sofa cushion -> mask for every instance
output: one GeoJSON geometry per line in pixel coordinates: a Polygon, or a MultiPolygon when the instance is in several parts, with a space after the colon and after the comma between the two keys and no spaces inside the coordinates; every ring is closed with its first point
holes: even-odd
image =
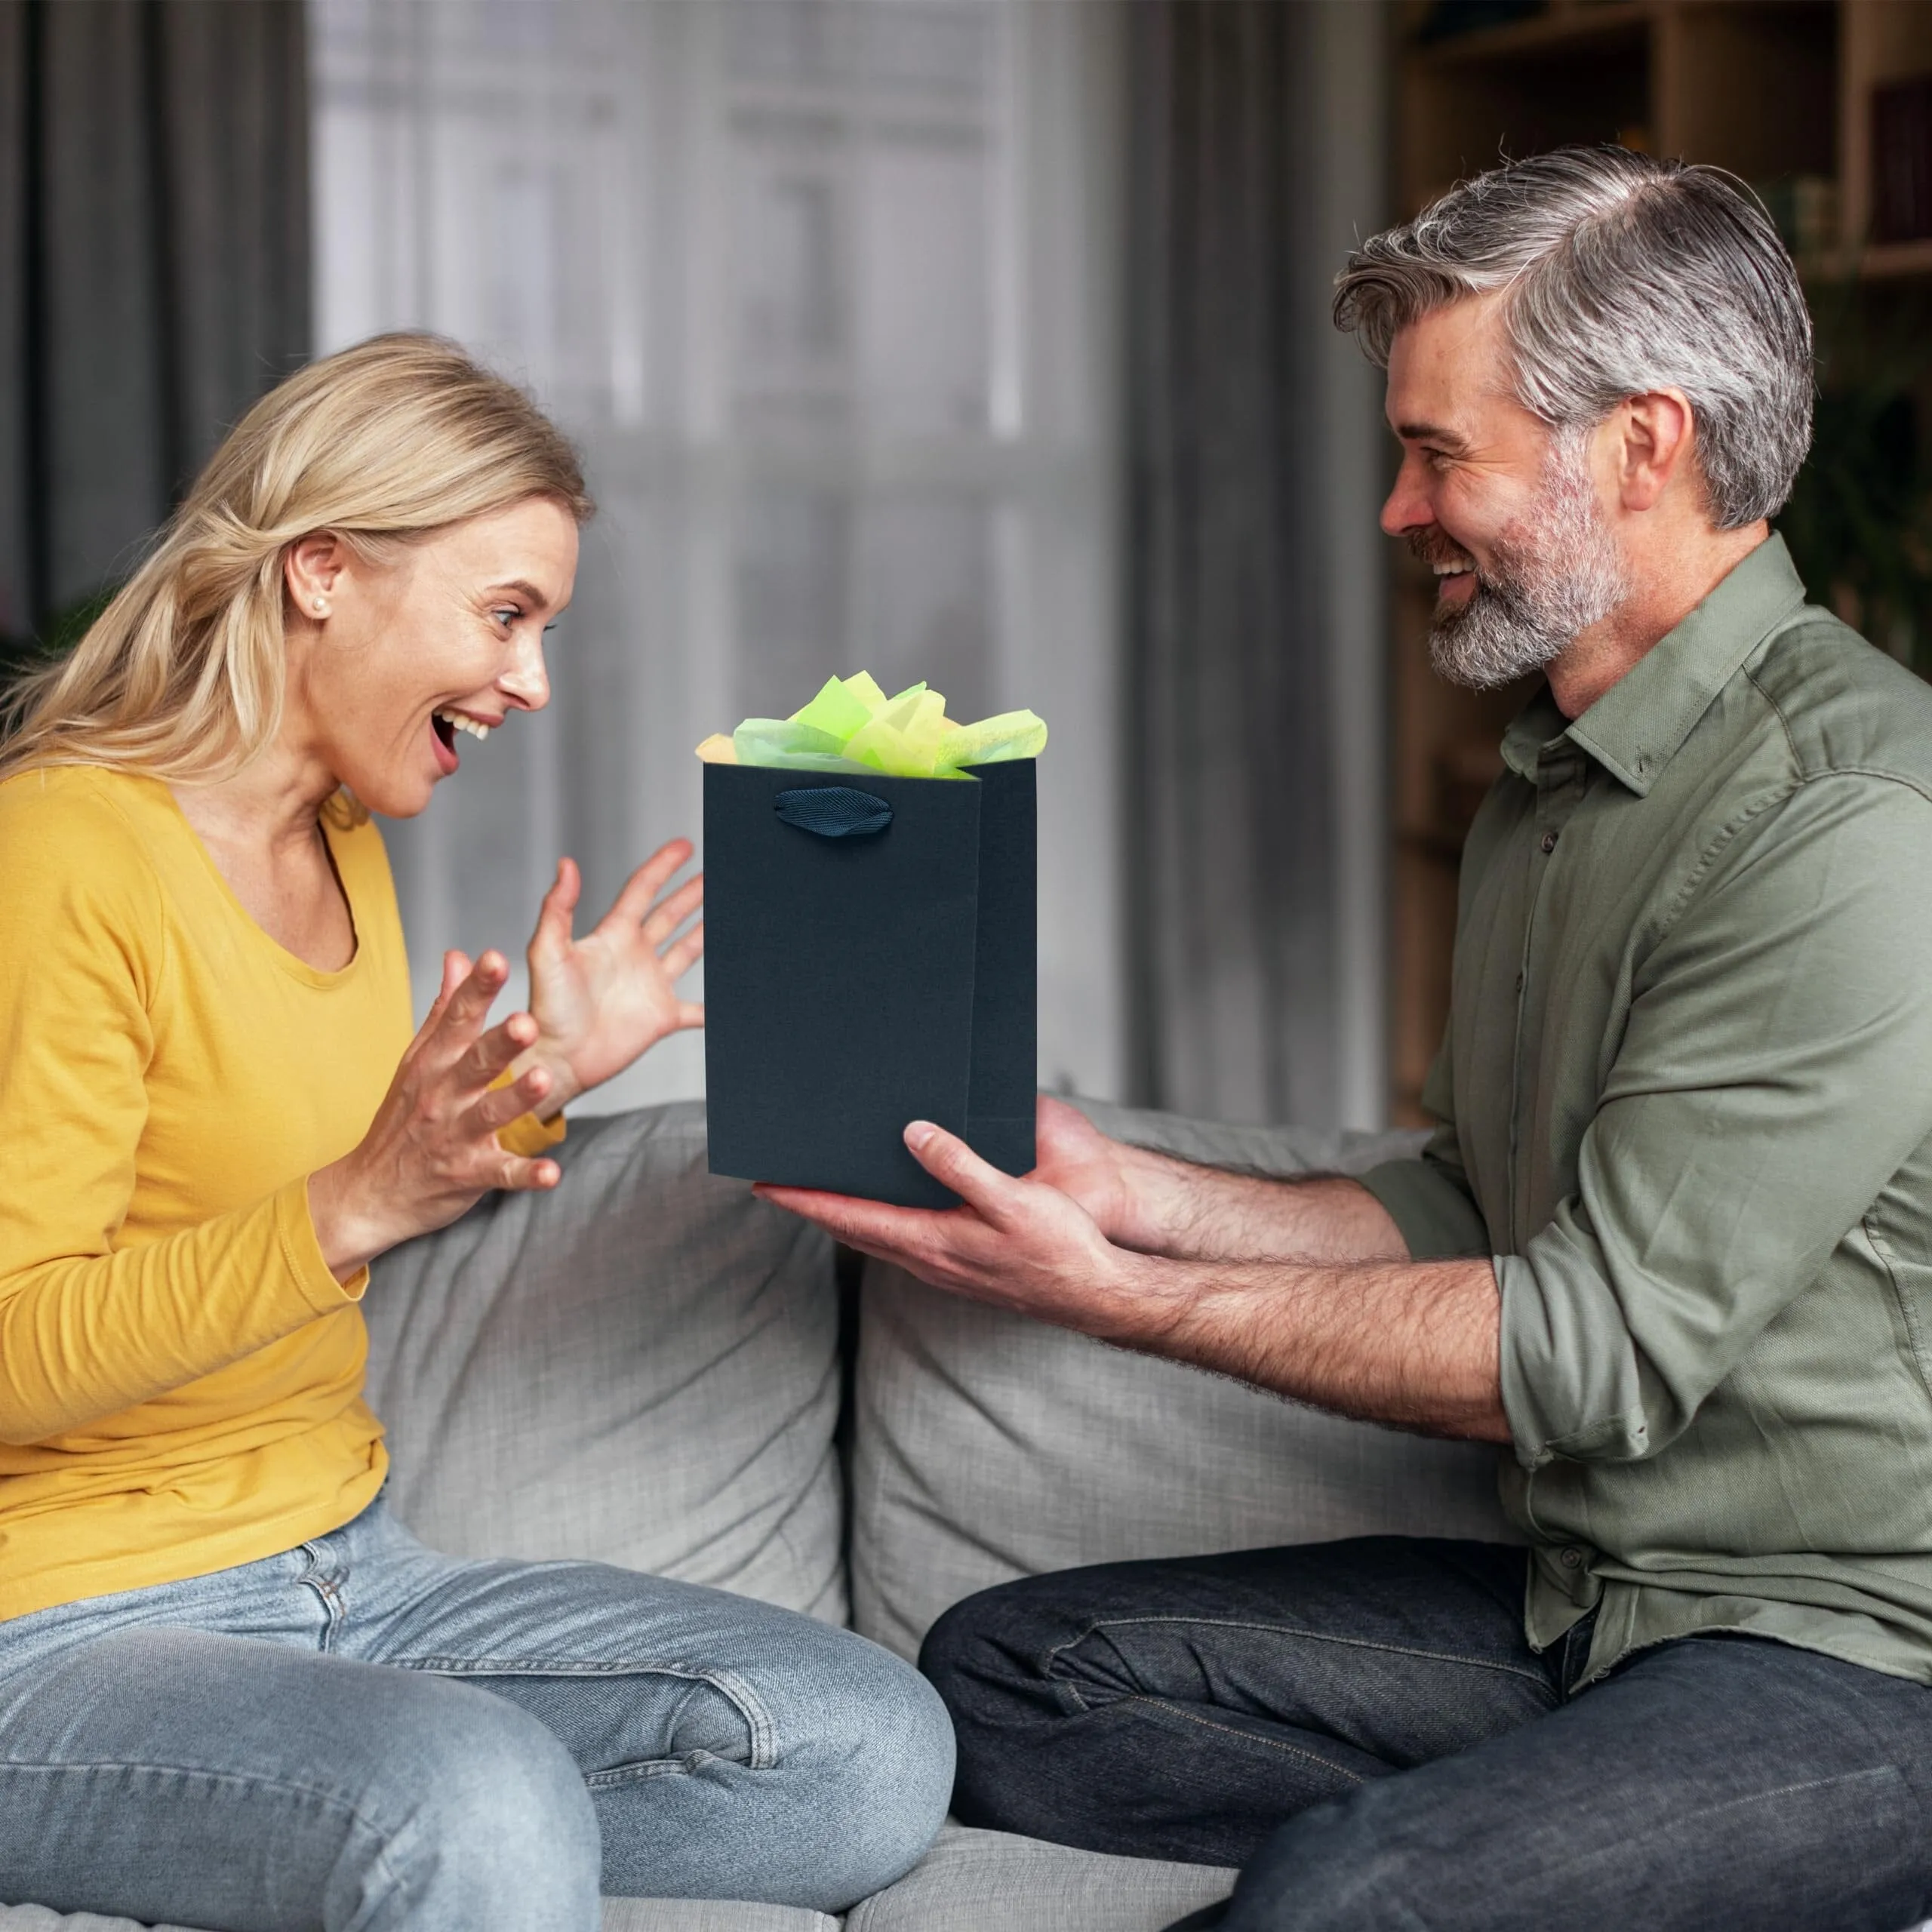
{"type": "Polygon", "coordinates": [[[746,1183],[708,1174],[703,1105],[689,1102],[577,1123],[557,1152],[565,1177],[554,1192],[493,1195],[450,1228],[398,1248],[376,1263],[364,1304],[370,1331],[369,1399],[389,1432],[391,1506],[430,1546],[458,1555],[589,1558],[734,1590],[835,1621],[844,1620],[842,1481],[834,1444],[840,1401],[837,1297],[829,1242],[817,1229],[754,1198],[746,1183]]]}
{"type": "MultiPolygon", "coordinates": [[[[0,1905],[0,1932],[149,1932],[131,1919],[86,1912],[64,1915],[47,1907],[32,1904],[0,1905]]],[[[152,1928],[152,1932],[192,1932],[192,1929],[174,1926],[160,1926],[152,1928]]]]}
{"type": "MultiPolygon", "coordinates": [[[[838,1932],[841,1921],[811,1910],[742,1902],[606,1899],[602,1907],[602,1932],[838,1932]]],[[[0,1932],[148,1932],[132,1920],[86,1913],[63,1915],[42,1906],[0,1906],[0,1932]]],[[[151,1932],[192,1932],[191,1927],[158,1927],[151,1932]]]]}
{"type": "MultiPolygon", "coordinates": [[[[873,1265],[863,1278],[853,1501],[853,1612],[859,1629],[909,1658],[937,1615],[961,1597],[1017,1576],[1103,1561],[1294,1543],[1375,1532],[1512,1539],[1495,1496],[1496,1451],[1482,1446],[1432,1441],[1324,1414],[1192,1368],[1137,1355],[926,1287],[896,1269],[873,1265]]],[[[1358,1171],[1418,1146],[1419,1137],[1215,1127],[1094,1104],[1088,1111],[1109,1133],[1208,1163],[1272,1173],[1358,1171]]]]}
{"type": "Polygon", "coordinates": [[[1008,1834],[947,1826],[921,1863],[896,1884],[860,1903],[846,1917],[846,1932],[1159,1932],[1177,1919],[1229,1895],[1237,1875],[1232,1869],[1094,1854],[1008,1834]]]}
{"type": "Polygon", "coordinates": [[[838,1932],[842,1921],[808,1909],[737,1901],[606,1899],[603,1904],[602,1932],[838,1932]]]}

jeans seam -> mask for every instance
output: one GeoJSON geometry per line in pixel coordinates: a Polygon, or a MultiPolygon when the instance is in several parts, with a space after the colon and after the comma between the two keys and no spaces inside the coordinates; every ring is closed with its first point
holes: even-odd
{"type": "MultiPolygon", "coordinates": [[[[750,1753],[746,1768],[755,1771],[773,1769],[779,1761],[775,1724],[750,1684],[734,1672],[715,1668],[639,1660],[457,1657],[428,1655],[387,1660],[388,1666],[456,1678],[469,1676],[587,1678],[632,1676],[668,1677],[709,1686],[731,1703],[749,1734],[750,1753]]],[[[636,1761],[681,1767],[686,1760],[656,1759],[636,1761]]]]}
{"type": "Polygon", "coordinates": [[[1064,1653],[1094,1635],[1115,1629],[1152,1626],[1177,1626],[1254,1631],[1343,1647],[1409,1657],[1518,1676],[1546,1690],[1550,1687],[1545,1673],[1519,1666],[1396,1644],[1346,1637],[1275,1623],[1195,1617],[1153,1617],[1097,1620],[1065,1643],[1055,1646],[1046,1654],[1046,1668],[1050,1673],[1055,1661],[1064,1653]]]}
{"type": "Polygon", "coordinates": [[[0,1758],[0,1780],[14,1772],[62,1774],[73,1773],[145,1773],[165,1777],[205,1779],[217,1783],[291,1795],[314,1801],[352,1819],[363,1829],[383,1838],[384,1829],[365,1817],[356,1803],[325,1789],[272,1774],[222,1769],[185,1764],[118,1759],[31,1760],[0,1758]]]}
{"type": "Polygon", "coordinates": [[[632,1761],[629,1763],[583,1774],[583,1782],[592,1792],[620,1787],[663,1777],[694,1775],[705,1764],[722,1761],[717,1753],[701,1749],[689,1752],[680,1758],[632,1761]]]}
{"type": "Polygon", "coordinates": [[[306,1566],[296,1580],[299,1586],[306,1588],[319,1601],[325,1620],[317,1647],[324,1654],[334,1654],[337,1635],[343,1617],[344,1606],[337,1581],[323,1574],[322,1553],[318,1546],[321,1539],[306,1540],[298,1546],[307,1558],[306,1566]]]}
{"type": "Polygon", "coordinates": [[[1338,1764],[1306,1748],[1220,1723],[1201,1716],[1164,1699],[1138,1695],[1122,1701],[1145,1704],[1196,1725],[1242,1741],[1263,1745],[1269,1749],[1307,1761],[1358,1785],[1367,1782],[1362,1774],[1338,1764]]]}

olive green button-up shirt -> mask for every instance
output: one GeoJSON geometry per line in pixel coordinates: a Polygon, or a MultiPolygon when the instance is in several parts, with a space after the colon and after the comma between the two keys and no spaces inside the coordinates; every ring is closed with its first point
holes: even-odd
{"type": "Polygon", "coordinates": [[[1595,1607],[1591,1675],[1636,1647],[1699,1631],[1744,1631],[1932,1683],[1932,691],[1826,612],[1809,606],[1781,540],[1772,537],[1582,717],[1567,721],[1546,690],[1509,728],[1501,777],[1475,820],[1463,860],[1451,1024],[1424,1098],[1440,1126],[1420,1159],[1384,1165],[1366,1177],[1419,1257],[1491,1254],[1501,1296],[1500,1389],[1515,1445],[1501,1472],[1504,1506],[1532,1544],[1527,1635],[1542,1647],[1595,1607]]]}

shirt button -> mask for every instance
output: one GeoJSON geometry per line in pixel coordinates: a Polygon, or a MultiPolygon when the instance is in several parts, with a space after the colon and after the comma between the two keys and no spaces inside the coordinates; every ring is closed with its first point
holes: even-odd
{"type": "Polygon", "coordinates": [[[1543,854],[1548,854],[1552,852],[1558,841],[1558,834],[1554,829],[1544,832],[1540,842],[1540,849],[1543,854]]]}
{"type": "Polygon", "coordinates": [[[1560,1552],[1558,1561],[1564,1568],[1574,1571],[1580,1567],[1583,1561],[1583,1552],[1577,1547],[1564,1547],[1560,1552]]]}
{"type": "Polygon", "coordinates": [[[1525,975],[1520,971],[1515,978],[1515,990],[1520,994],[1524,989],[1525,984],[1525,975]]]}

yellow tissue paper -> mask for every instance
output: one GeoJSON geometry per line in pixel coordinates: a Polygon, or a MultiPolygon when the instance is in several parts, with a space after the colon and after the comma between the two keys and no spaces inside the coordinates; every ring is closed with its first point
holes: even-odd
{"type": "Polygon", "coordinates": [[[831,678],[809,703],[786,719],[746,718],[729,735],[715,734],[697,749],[704,761],[763,767],[955,780],[971,777],[965,767],[1038,756],[1047,741],[1047,725],[1029,710],[1017,710],[965,726],[946,715],[944,697],[921,682],[889,697],[869,674],[862,672],[848,678],[831,678]]]}

